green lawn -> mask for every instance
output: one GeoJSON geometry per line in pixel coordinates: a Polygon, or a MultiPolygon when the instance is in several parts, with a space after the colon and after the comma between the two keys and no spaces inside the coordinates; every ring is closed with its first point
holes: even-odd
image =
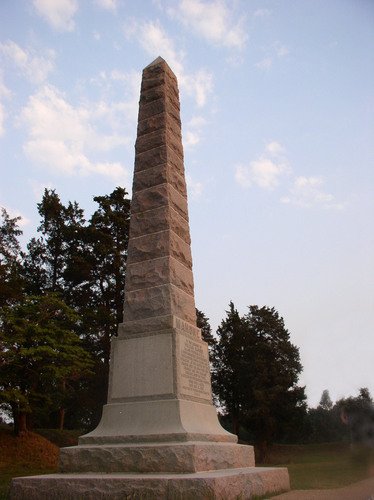
{"type": "Polygon", "coordinates": [[[361,450],[351,451],[349,444],[335,443],[329,444],[307,445],[276,445],[270,454],[267,465],[284,466],[288,468],[291,482],[291,489],[313,489],[317,488],[324,489],[341,487],[359,481],[368,477],[373,472],[374,462],[374,456],[373,452],[361,450]]]}

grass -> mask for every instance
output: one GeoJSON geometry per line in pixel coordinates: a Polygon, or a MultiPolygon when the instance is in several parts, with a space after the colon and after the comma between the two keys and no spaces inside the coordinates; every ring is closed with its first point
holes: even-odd
{"type": "Polygon", "coordinates": [[[275,445],[269,455],[268,462],[263,465],[282,466],[287,467],[290,475],[291,489],[320,489],[339,488],[360,481],[373,475],[374,471],[374,455],[373,450],[358,450],[352,451],[349,444],[339,443],[326,443],[328,444],[304,445],[275,445]]]}
{"type": "MultiPolygon", "coordinates": [[[[374,474],[374,451],[365,453],[361,451],[351,452],[349,444],[337,443],[330,444],[306,445],[275,445],[270,452],[266,464],[256,464],[266,466],[283,466],[288,468],[291,482],[291,489],[324,489],[341,487],[362,480],[374,474]]],[[[57,471],[57,466],[59,446],[75,445],[81,432],[74,431],[41,430],[37,433],[29,433],[16,439],[9,430],[0,430],[0,500],[7,500],[11,478],[21,476],[53,473],[57,471]]]]}
{"type": "Polygon", "coordinates": [[[0,499],[5,500],[8,496],[9,488],[12,477],[52,473],[57,470],[57,465],[59,449],[57,446],[38,434],[28,433],[20,437],[15,438],[10,430],[0,430],[0,499]]]}

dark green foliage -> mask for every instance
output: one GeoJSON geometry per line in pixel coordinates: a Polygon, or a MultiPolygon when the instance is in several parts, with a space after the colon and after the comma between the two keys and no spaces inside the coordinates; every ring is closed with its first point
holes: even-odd
{"type": "Polygon", "coordinates": [[[209,318],[207,318],[203,312],[196,308],[197,327],[201,329],[202,339],[206,342],[207,342],[209,346],[213,346],[216,342],[212,334],[211,326],[210,326],[209,322],[209,318]]]}
{"type": "Polygon", "coordinates": [[[276,437],[280,438],[288,433],[295,422],[304,417],[306,409],[304,388],[297,386],[298,376],[302,369],[298,349],[290,341],[290,337],[283,320],[274,308],[250,306],[248,315],[241,317],[231,301],[229,311],[217,331],[218,341],[214,349],[213,389],[218,400],[232,419],[234,432],[238,431],[240,423],[246,427],[261,451],[265,452],[267,447],[276,437]]]}
{"type": "Polygon", "coordinates": [[[11,218],[5,209],[1,208],[0,240],[0,307],[14,303],[22,297],[23,286],[23,282],[21,273],[22,269],[22,254],[18,238],[22,233],[18,226],[19,217],[11,218]]]}
{"type": "Polygon", "coordinates": [[[74,331],[74,327],[79,317],[55,294],[47,294],[43,296],[30,296],[17,306],[1,308],[0,380],[1,394],[1,402],[10,405],[20,431],[26,430],[25,421],[26,414],[33,417],[40,413],[47,413],[53,410],[63,410],[65,403],[66,393],[71,381],[89,375],[92,361],[89,355],[81,346],[80,340],[74,331]]]}

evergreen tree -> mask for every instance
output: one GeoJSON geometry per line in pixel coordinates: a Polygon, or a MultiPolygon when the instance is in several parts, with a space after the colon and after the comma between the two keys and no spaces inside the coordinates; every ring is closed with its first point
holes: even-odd
{"type": "Polygon", "coordinates": [[[244,424],[252,435],[259,449],[261,460],[265,458],[267,447],[276,437],[281,438],[290,433],[290,428],[298,420],[304,417],[306,409],[305,398],[305,389],[296,385],[302,368],[298,349],[290,341],[290,337],[283,320],[274,308],[250,306],[248,314],[241,318],[231,301],[227,316],[217,331],[218,341],[214,349],[213,388],[220,403],[232,417],[234,432],[238,432],[239,424],[244,424]]]}
{"type": "Polygon", "coordinates": [[[22,268],[22,259],[23,255],[21,249],[18,238],[22,233],[18,226],[18,222],[22,217],[11,218],[6,210],[2,207],[1,212],[0,239],[0,307],[14,303],[21,299],[23,291],[22,268]]]}
{"type": "Polygon", "coordinates": [[[330,397],[329,391],[325,389],[322,393],[321,398],[318,406],[324,410],[328,411],[332,409],[333,405],[332,401],[330,397]]]}

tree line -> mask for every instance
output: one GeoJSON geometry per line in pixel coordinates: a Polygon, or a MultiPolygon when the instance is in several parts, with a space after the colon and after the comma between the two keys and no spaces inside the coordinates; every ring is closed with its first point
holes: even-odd
{"type": "MultiPolygon", "coordinates": [[[[6,210],[2,210],[0,232],[0,408],[12,417],[16,433],[35,428],[60,428],[91,429],[97,425],[106,396],[109,364],[110,341],[122,319],[131,202],[125,189],[117,187],[110,195],[93,197],[98,207],[87,221],[77,202],[62,203],[55,190],[46,189],[37,207],[41,219],[36,233],[23,251],[19,242],[19,217],[11,218],[6,210]]],[[[243,439],[256,444],[263,455],[271,442],[316,442],[323,436],[327,440],[345,439],[347,426],[343,422],[352,420],[357,397],[331,405],[325,393],[317,409],[307,409],[305,389],[297,384],[302,368],[298,349],[291,341],[283,319],[273,307],[250,305],[246,314],[240,315],[231,301],[225,316],[214,336],[205,313],[197,309],[197,324],[209,346],[214,398],[223,425],[243,439]]],[[[359,396],[372,406],[371,397],[366,388],[359,396]]]]}

